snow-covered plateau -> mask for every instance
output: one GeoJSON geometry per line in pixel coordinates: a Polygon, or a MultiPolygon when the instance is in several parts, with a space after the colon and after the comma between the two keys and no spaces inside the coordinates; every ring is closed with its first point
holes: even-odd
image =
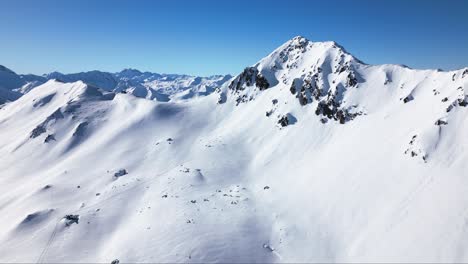
{"type": "Polygon", "coordinates": [[[417,70],[400,65],[366,65],[334,42],[314,42],[296,36],[235,77],[225,76],[199,77],[145,73],[130,69],[117,73],[92,72],[73,74],[19,75],[4,67],[0,68],[0,226],[0,262],[210,262],[468,262],[468,68],[453,71],[417,70]]]}

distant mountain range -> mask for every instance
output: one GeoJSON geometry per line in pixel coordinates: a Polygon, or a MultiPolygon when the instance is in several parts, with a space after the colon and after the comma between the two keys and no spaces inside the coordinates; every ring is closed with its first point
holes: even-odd
{"type": "Polygon", "coordinates": [[[41,76],[29,74],[27,75],[20,75],[9,69],[0,65],[0,104],[9,101],[14,101],[32,89],[50,80],[54,79],[63,82],[71,82],[82,81],[87,84],[98,87],[106,91],[121,92],[126,92],[138,97],[161,101],[168,101],[172,98],[185,99],[201,95],[206,95],[212,92],[233,76],[228,75],[218,75],[206,77],[200,77],[187,75],[171,74],[162,74],[146,72],[141,72],[134,69],[126,69],[117,73],[113,73],[97,71],[93,71],[69,74],[63,74],[59,72],[54,72],[41,76]]]}

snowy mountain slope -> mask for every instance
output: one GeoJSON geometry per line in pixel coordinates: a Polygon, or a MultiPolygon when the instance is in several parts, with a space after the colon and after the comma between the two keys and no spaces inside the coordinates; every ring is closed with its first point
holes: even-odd
{"type": "MultiPolygon", "coordinates": [[[[168,102],[145,100],[128,94],[108,92],[82,82],[66,83],[51,80],[0,109],[0,204],[0,262],[109,262],[115,259],[125,262],[462,262],[468,261],[467,244],[468,192],[468,138],[468,118],[467,111],[468,69],[449,72],[415,70],[396,65],[365,65],[334,42],[312,42],[297,36],[207,96],[168,102]]],[[[123,72],[128,81],[143,74],[136,72],[123,72]]]]}

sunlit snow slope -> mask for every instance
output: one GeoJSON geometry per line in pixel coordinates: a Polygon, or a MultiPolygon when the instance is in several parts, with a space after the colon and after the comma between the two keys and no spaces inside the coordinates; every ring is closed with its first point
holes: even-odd
{"type": "Polygon", "coordinates": [[[138,98],[130,94],[108,92],[81,82],[67,83],[51,80],[0,108],[0,262],[110,262],[115,259],[125,262],[460,262],[468,261],[468,83],[468,69],[446,72],[431,70],[414,70],[400,65],[365,65],[334,42],[312,42],[297,36],[210,94],[185,100],[162,102],[138,98]]]}

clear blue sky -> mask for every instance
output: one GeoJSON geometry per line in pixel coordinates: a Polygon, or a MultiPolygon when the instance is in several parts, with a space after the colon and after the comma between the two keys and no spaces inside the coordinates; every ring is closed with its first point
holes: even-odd
{"type": "Polygon", "coordinates": [[[468,0],[433,1],[429,0],[391,0],[296,1],[224,0],[210,1],[198,0],[172,1],[154,0],[143,1],[103,0],[10,0],[0,0],[0,63],[20,73],[31,73],[40,74],[56,70],[67,73],[90,70],[117,71],[129,67],[156,72],[204,75],[229,73],[236,74],[246,66],[253,64],[293,36],[302,35],[314,41],[334,40],[364,62],[372,64],[391,63],[405,64],[415,68],[431,68],[454,69],[468,66],[468,0]]]}

